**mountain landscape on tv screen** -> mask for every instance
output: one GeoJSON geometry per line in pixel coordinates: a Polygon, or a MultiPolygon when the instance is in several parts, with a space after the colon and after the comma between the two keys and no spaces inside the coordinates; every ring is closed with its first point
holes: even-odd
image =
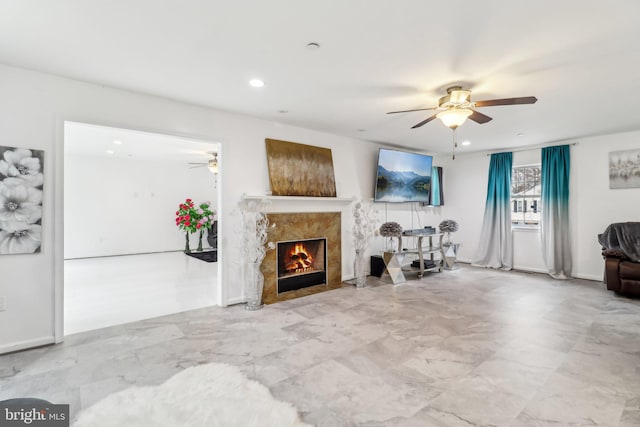
{"type": "Polygon", "coordinates": [[[412,171],[390,171],[379,165],[377,170],[376,193],[375,201],[392,202],[409,202],[413,201],[420,202],[428,202],[431,184],[431,177],[420,175],[412,171]]]}

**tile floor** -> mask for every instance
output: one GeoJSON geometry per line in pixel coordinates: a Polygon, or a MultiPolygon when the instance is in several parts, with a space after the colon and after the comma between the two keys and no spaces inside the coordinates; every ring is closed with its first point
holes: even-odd
{"type": "Polygon", "coordinates": [[[65,286],[65,335],[92,330],[214,305],[216,304],[217,263],[209,263],[187,256],[181,252],[165,252],[161,253],[64,260],[65,286]]]}
{"type": "Polygon", "coordinates": [[[606,291],[603,284],[584,280],[556,281],[544,275],[485,270],[464,266],[457,270],[435,273],[396,287],[369,277],[370,288],[348,287],[268,306],[259,312],[247,312],[242,306],[206,308],[70,336],[62,345],[0,356],[0,399],[29,395],[71,405],[72,414],[113,392],[135,385],[160,383],[187,366],[215,361],[238,365],[250,377],[267,385],[278,399],[294,403],[306,422],[319,426],[632,426],[640,426],[640,301],[628,299],[606,291]]]}

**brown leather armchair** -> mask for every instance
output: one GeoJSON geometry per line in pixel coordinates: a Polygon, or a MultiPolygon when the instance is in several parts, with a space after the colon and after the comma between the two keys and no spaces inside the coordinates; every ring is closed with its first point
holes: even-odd
{"type": "Polygon", "coordinates": [[[598,240],[601,245],[603,250],[602,254],[605,259],[605,271],[604,280],[608,289],[622,294],[640,296],[640,222],[623,222],[610,224],[603,233],[598,235],[598,240]]]}
{"type": "Polygon", "coordinates": [[[617,254],[605,254],[609,251],[605,251],[601,254],[605,255],[604,260],[604,281],[607,285],[607,290],[619,292],[622,294],[640,296],[640,263],[631,261],[625,257],[617,254]]]}
{"type": "Polygon", "coordinates": [[[640,296],[640,263],[632,261],[619,251],[615,250],[604,250],[602,253],[605,259],[605,270],[604,281],[607,286],[607,289],[627,295],[640,296]]]}

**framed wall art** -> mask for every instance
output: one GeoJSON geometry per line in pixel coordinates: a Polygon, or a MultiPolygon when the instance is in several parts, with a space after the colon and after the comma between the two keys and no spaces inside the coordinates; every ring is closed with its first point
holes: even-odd
{"type": "Polygon", "coordinates": [[[270,139],[266,139],[266,148],[271,191],[273,195],[282,196],[303,196],[326,197],[336,197],[336,191],[335,180],[331,149],[290,142],[270,139]]]}
{"type": "Polygon", "coordinates": [[[40,150],[0,146],[0,255],[38,253],[41,249],[42,236],[43,194],[44,181],[43,168],[44,152],[40,150]]]}
{"type": "Polygon", "coordinates": [[[609,153],[609,181],[611,189],[632,188],[640,188],[640,148],[633,150],[617,151],[609,153]]]}

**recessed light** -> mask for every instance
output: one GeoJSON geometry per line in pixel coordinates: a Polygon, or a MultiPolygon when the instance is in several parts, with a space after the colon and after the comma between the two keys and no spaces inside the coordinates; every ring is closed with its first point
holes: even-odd
{"type": "Polygon", "coordinates": [[[314,51],[319,49],[320,47],[319,43],[313,42],[309,43],[306,46],[307,49],[310,50],[314,51]]]}
{"type": "Polygon", "coordinates": [[[108,154],[112,155],[116,153],[112,150],[106,150],[105,152],[108,154]]]}
{"type": "Polygon", "coordinates": [[[520,137],[524,135],[524,133],[517,133],[516,136],[520,137]]]}
{"type": "Polygon", "coordinates": [[[122,145],[122,141],[118,140],[115,140],[114,139],[113,144],[118,145],[122,145]]]}
{"type": "Polygon", "coordinates": [[[288,112],[288,110],[278,110],[278,113],[283,114],[287,114],[288,112]]]}
{"type": "Polygon", "coordinates": [[[460,144],[463,146],[467,146],[471,145],[471,142],[469,141],[464,141],[460,144]]]}
{"type": "Polygon", "coordinates": [[[365,129],[360,128],[362,129],[357,129],[358,132],[364,132],[367,130],[365,129]]]}
{"type": "Polygon", "coordinates": [[[262,80],[258,79],[253,79],[249,81],[249,84],[253,87],[260,88],[264,86],[264,82],[262,80]]]}

